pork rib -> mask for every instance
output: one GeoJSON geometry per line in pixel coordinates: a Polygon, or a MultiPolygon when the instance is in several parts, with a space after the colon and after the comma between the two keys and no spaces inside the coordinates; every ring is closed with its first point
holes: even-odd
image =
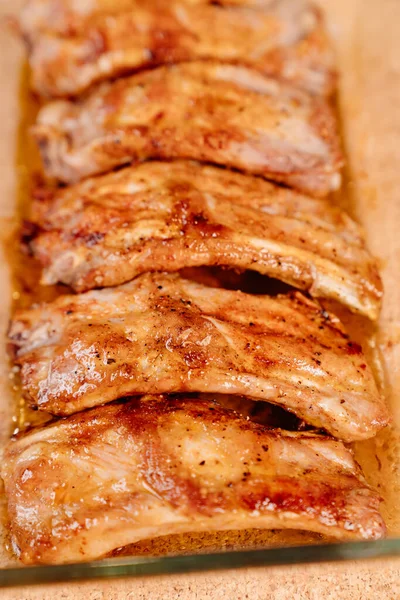
{"type": "Polygon", "coordinates": [[[202,62],[162,67],[99,86],[81,100],[51,102],[40,111],[34,133],[40,147],[46,174],[71,184],[89,175],[101,173],[133,161],[158,158],[164,159],[187,158],[224,165],[279,181],[317,195],[325,195],[340,185],[341,158],[335,119],[327,102],[263,76],[244,67],[202,62]]]}
{"type": "Polygon", "coordinates": [[[350,342],[337,318],[329,315],[320,306],[297,292],[276,297],[250,295],[239,292],[207,287],[172,274],[145,274],[120,287],[89,292],[78,296],[62,296],[53,302],[16,313],[9,335],[17,364],[21,365],[22,380],[27,398],[34,407],[60,415],[65,415],[132,394],[188,392],[239,394],[280,405],[308,423],[320,427],[345,440],[363,439],[373,436],[388,420],[387,409],[377,390],[372,374],[358,345],[350,342]]]}
{"type": "Polygon", "coordinates": [[[320,11],[306,0],[282,0],[265,2],[223,2],[213,3],[207,0],[123,0],[87,2],[77,2],[70,0],[28,0],[20,18],[22,34],[27,43],[32,71],[32,84],[36,91],[46,96],[68,96],[78,94],[94,83],[126,73],[163,64],[200,59],[213,59],[246,65],[266,75],[278,77],[318,94],[328,94],[333,91],[336,78],[332,48],[326,34],[320,11]]]}
{"type": "Polygon", "coordinates": [[[310,433],[298,433],[266,428],[249,421],[211,401],[191,399],[145,397],[102,407],[64,419],[9,443],[0,471],[5,483],[13,546],[16,552],[25,563],[63,563],[100,558],[115,549],[140,540],[174,533],[251,528],[284,528],[309,530],[341,539],[377,539],[385,534],[385,526],[378,509],[380,497],[367,486],[350,451],[338,441],[310,433]]]}
{"type": "Polygon", "coordinates": [[[44,266],[43,283],[50,284],[60,281],[71,286],[79,292],[94,288],[121,284],[146,271],[177,271],[186,267],[203,266],[228,266],[238,269],[251,269],[281,280],[298,288],[309,291],[315,297],[333,298],[374,319],[378,316],[382,288],[376,264],[366,249],[360,228],[344,213],[330,204],[307,197],[263,180],[229,171],[188,162],[150,162],[89,180],[54,193],[39,191],[31,216],[40,232],[31,243],[31,248],[44,266]]]}

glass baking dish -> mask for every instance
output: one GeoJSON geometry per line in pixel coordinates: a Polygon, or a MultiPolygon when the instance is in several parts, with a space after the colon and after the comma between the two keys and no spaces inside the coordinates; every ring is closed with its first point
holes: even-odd
{"type": "Polygon", "coordinates": [[[36,567],[19,567],[0,570],[0,588],[6,587],[111,578],[154,576],[170,574],[195,573],[249,567],[260,567],[340,561],[400,556],[400,538],[373,542],[360,542],[306,546],[244,551],[157,557],[132,557],[121,559],[111,559],[86,563],[36,567]]]}
{"type": "MultiPolygon", "coordinates": [[[[204,540],[196,547],[191,538],[178,537],[167,552],[160,550],[157,543],[141,549],[139,555],[118,557],[89,563],[43,567],[25,567],[17,565],[8,552],[4,510],[0,524],[0,587],[89,579],[196,572],[259,566],[289,565],[309,563],[400,556],[400,521],[397,498],[400,490],[400,404],[395,398],[400,395],[400,378],[395,375],[400,357],[400,289],[398,283],[396,257],[400,251],[400,243],[397,230],[399,219],[397,193],[400,177],[397,171],[396,150],[400,145],[400,116],[395,111],[398,86],[396,58],[400,53],[400,39],[396,33],[396,23],[400,22],[400,4],[385,0],[363,3],[362,12],[356,0],[321,0],[337,49],[338,64],[341,75],[338,104],[348,161],[344,192],[337,200],[348,208],[364,226],[370,248],[381,260],[381,270],[386,290],[379,332],[365,333],[365,324],[358,322],[353,325],[362,339],[382,352],[387,378],[386,390],[393,414],[393,424],[373,440],[356,444],[355,451],[368,480],[379,489],[383,498],[382,511],[388,526],[388,539],[382,541],[321,544],[316,537],[288,535],[282,548],[275,540],[272,547],[263,547],[263,537],[256,535],[227,541],[223,536],[204,544],[204,540]]],[[[0,30],[0,77],[2,85],[0,152],[0,224],[2,237],[5,242],[13,226],[21,181],[26,175],[21,155],[27,146],[26,108],[21,110],[20,83],[23,61],[23,51],[18,43],[3,26],[0,30]]],[[[0,450],[9,436],[15,405],[9,382],[9,368],[3,342],[0,349],[0,450]]],[[[7,250],[0,259],[0,277],[3,300],[0,310],[0,322],[3,334],[7,326],[12,293],[7,250]]],[[[0,0],[0,16],[18,12],[23,0],[15,0],[12,7],[0,0]]]]}

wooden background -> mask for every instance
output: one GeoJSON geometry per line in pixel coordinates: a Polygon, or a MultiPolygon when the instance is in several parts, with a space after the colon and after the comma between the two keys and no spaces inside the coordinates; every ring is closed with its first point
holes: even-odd
{"type": "MultiPolygon", "coordinates": [[[[380,327],[379,344],[384,356],[391,392],[389,400],[393,414],[393,427],[379,436],[372,451],[364,453],[362,461],[371,478],[380,481],[382,494],[385,498],[384,511],[391,535],[400,535],[400,393],[400,88],[400,0],[318,0],[326,11],[330,29],[336,44],[341,77],[340,86],[340,101],[347,153],[350,165],[350,185],[351,201],[359,219],[365,227],[370,248],[380,259],[385,288],[385,297],[380,327]]],[[[400,559],[291,567],[248,569],[219,573],[136,579],[15,589],[0,592],[1,600],[49,600],[55,598],[66,600],[218,600],[251,600],[356,599],[371,600],[400,598],[400,559]]],[[[0,236],[5,237],[15,209],[17,175],[15,161],[19,109],[18,94],[20,69],[23,53],[21,46],[0,24],[0,74],[1,86],[0,121],[0,236]]],[[[0,446],[9,433],[10,405],[7,367],[4,346],[0,343],[0,446]]],[[[10,293],[8,269],[5,259],[0,257],[0,326],[2,335],[7,325],[10,293]]],[[[18,12],[22,0],[0,0],[0,17],[18,12]]],[[[0,565],[5,563],[4,553],[0,552],[0,565]]]]}

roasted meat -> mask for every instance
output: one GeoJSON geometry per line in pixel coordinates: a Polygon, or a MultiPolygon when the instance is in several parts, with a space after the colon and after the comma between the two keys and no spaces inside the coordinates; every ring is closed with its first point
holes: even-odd
{"type": "Polygon", "coordinates": [[[31,433],[9,444],[1,469],[7,495],[13,547],[24,563],[60,563],[96,559],[115,549],[142,539],[175,533],[250,528],[285,528],[310,530],[341,539],[376,539],[384,536],[385,528],[379,509],[379,496],[366,484],[350,451],[340,442],[310,433],[298,433],[266,428],[249,421],[211,401],[146,397],[102,407],[78,414],[31,433]]]}
{"type": "Polygon", "coordinates": [[[387,409],[377,390],[372,374],[358,345],[349,341],[337,318],[329,315],[317,304],[297,293],[275,297],[257,296],[204,286],[172,274],[145,274],[120,287],[89,292],[78,296],[62,296],[53,302],[17,312],[8,335],[17,362],[20,366],[25,394],[34,407],[60,415],[65,415],[114,400],[130,394],[188,392],[240,394],[280,405],[308,423],[320,427],[347,441],[372,437],[388,420],[387,409]]]}
{"type": "Polygon", "coordinates": [[[335,119],[327,102],[263,76],[244,67],[201,62],[162,67],[110,83],[102,84],[81,100],[51,102],[40,111],[34,133],[39,145],[47,175],[71,183],[89,175],[105,172],[123,164],[153,158],[189,158],[219,164],[280,181],[316,195],[324,195],[339,186],[341,160],[335,119]]]}
{"type": "Polygon", "coordinates": [[[162,64],[199,59],[213,59],[246,65],[270,76],[277,76],[318,94],[328,94],[333,91],[335,80],[334,62],[331,46],[327,38],[319,11],[306,0],[212,2],[208,0],[106,0],[91,2],[68,0],[28,0],[20,18],[21,29],[29,50],[33,86],[39,93],[49,96],[75,95],[96,82],[132,71],[162,64]]]}
{"type": "Polygon", "coordinates": [[[220,169],[187,162],[162,163],[148,162],[84,182],[53,194],[39,191],[33,210],[32,218],[41,231],[30,244],[44,266],[43,282],[49,284],[59,281],[70,285],[77,291],[121,284],[146,271],[176,271],[186,267],[215,265],[254,270],[282,280],[296,287],[310,291],[312,295],[333,298],[372,318],[377,318],[381,293],[381,284],[376,265],[367,251],[359,228],[348,216],[328,203],[306,197],[263,180],[220,169]]]}

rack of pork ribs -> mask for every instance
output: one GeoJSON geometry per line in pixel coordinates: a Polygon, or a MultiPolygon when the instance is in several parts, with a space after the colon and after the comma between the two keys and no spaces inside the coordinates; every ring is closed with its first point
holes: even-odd
{"type": "Polygon", "coordinates": [[[376,263],[368,251],[360,227],[334,203],[331,193],[340,187],[342,160],[336,118],[331,106],[337,80],[331,50],[320,11],[304,0],[172,0],[95,0],[79,9],[73,0],[28,0],[21,16],[20,28],[28,47],[33,87],[45,100],[33,131],[41,153],[46,183],[33,194],[29,247],[42,266],[42,285],[65,283],[71,292],[14,314],[9,331],[9,351],[20,370],[24,396],[30,407],[55,415],[52,422],[19,435],[7,447],[2,467],[13,548],[24,563],[54,563],[93,559],[140,540],[175,533],[257,528],[302,529],[338,539],[375,539],[386,535],[377,494],[366,482],[348,443],[372,437],[389,422],[388,412],[362,348],[350,338],[340,320],[323,306],[335,303],[374,321],[379,315],[382,287],[376,263]],[[263,294],[240,291],[240,283],[249,271],[265,283],[263,294]],[[245,404],[266,406],[262,423],[245,414],[245,404]],[[268,293],[272,281],[282,282],[281,293],[268,293]]]}

